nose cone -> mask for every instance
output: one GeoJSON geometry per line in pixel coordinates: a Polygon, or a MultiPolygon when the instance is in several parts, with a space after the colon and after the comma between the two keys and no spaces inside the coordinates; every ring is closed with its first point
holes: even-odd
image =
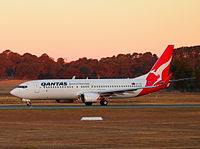
{"type": "Polygon", "coordinates": [[[16,88],[12,90],[11,89],[10,94],[14,96],[19,97],[20,93],[19,89],[16,88]]]}

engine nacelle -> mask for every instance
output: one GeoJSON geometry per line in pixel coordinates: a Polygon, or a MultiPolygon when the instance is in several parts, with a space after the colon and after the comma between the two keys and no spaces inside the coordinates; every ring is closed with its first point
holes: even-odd
{"type": "Polygon", "coordinates": [[[81,101],[85,103],[88,102],[95,102],[100,101],[102,97],[97,93],[84,93],[80,95],[80,97],[81,101]]]}

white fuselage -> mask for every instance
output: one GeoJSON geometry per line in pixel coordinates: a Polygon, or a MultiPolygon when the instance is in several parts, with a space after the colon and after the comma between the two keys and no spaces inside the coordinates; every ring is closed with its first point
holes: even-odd
{"type": "MultiPolygon", "coordinates": [[[[45,80],[41,80],[29,81],[21,84],[17,87],[11,91],[11,94],[23,99],[51,99],[55,100],[60,99],[76,99],[83,93],[89,93],[87,92],[93,93],[91,92],[97,93],[101,91],[112,90],[127,89],[132,88],[136,88],[144,86],[146,83],[145,79],[145,75],[142,76],[137,78],[131,79],[61,79],[45,80]]],[[[136,91],[128,93],[120,94],[122,95],[118,94],[108,97],[111,98],[123,98],[134,97],[138,95],[141,91],[141,89],[136,91]]]]}

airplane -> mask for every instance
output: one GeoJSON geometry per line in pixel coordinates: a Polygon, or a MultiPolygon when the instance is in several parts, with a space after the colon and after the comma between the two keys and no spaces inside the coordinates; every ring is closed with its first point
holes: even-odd
{"type": "Polygon", "coordinates": [[[161,56],[156,62],[149,72],[141,76],[135,78],[115,79],[77,79],[74,77],[71,79],[60,79],[38,80],[28,81],[21,84],[12,90],[11,89],[10,94],[22,99],[22,101],[26,102],[27,106],[32,106],[31,100],[57,100],[55,101],[72,99],[74,100],[78,99],[84,103],[88,106],[92,105],[94,103],[100,103],[100,105],[104,106],[108,105],[108,101],[111,99],[128,98],[136,97],[159,91],[160,90],[169,86],[171,77],[172,77],[172,73],[169,74],[171,61],[172,61],[172,57],[174,49],[174,45],[168,45],[166,49],[161,56]]]}

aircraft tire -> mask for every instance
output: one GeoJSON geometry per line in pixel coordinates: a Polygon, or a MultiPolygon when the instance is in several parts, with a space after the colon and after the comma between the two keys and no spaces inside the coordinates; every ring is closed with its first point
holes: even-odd
{"type": "Polygon", "coordinates": [[[108,105],[108,101],[106,100],[101,100],[100,102],[101,106],[107,106],[108,105]]]}
{"type": "Polygon", "coordinates": [[[29,108],[30,106],[31,108],[32,104],[31,102],[27,102],[26,104],[29,108]]]}

